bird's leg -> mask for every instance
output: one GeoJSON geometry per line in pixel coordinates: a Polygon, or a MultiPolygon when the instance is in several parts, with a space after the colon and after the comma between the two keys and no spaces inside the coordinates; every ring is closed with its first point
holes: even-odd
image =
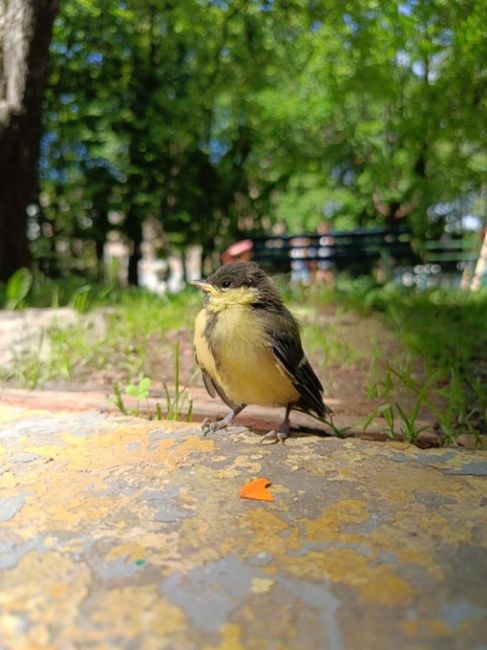
{"type": "Polygon", "coordinates": [[[219,420],[212,421],[208,418],[203,421],[201,426],[203,433],[205,436],[209,433],[213,433],[219,430],[231,425],[234,419],[246,406],[246,404],[241,404],[233,409],[223,418],[219,420]]]}
{"type": "Polygon", "coordinates": [[[260,442],[264,442],[272,444],[280,442],[284,443],[288,436],[289,436],[291,425],[290,426],[289,415],[291,410],[291,406],[289,403],[286,407],[286,411],[284,419],[276,430],[272,430],[265,434],[260,442]]]}

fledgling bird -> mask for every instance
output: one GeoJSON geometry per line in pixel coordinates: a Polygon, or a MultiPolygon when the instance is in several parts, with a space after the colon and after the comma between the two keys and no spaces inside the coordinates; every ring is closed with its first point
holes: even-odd
{"type": "Polygon", "coordinates": [[[323,387],[304,354],[297,322],[285,305],[270,279],[256,263],[240,262],[222,266],[204,281],[194,281],[194,285],[205,292],[204,304],[195,321],[194,345],[197,362],[201,369],[206,388],[211,397],[218,395],[231,408],[231,412],[221,420],[203,423],[204,433],[213,432],[230,425],[235,417],[249,404],[286,407],[285,418],[277,429],[266,434],[263,439],[270,442],[284,442],[290,431],[289,413],[293,409],[323,417],[332,411],[323,401],[323,387]]]}

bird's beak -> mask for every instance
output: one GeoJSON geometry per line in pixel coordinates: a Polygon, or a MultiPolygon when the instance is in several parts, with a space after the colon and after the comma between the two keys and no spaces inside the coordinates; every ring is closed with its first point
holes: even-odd
{"type": "Polygon", "coordinates": [[[199,281],[192,281],[191,284],[201,290],[213,296],[215,296],[218,294],[218,290],[211,284],[210,283],[198,280],[199,281]]]}

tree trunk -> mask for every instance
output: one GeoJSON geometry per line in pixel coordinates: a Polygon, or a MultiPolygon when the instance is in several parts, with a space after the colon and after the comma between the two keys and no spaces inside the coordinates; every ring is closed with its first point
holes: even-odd
{"type": "Polygon", "coordinates": [[[103,282],[105,276],[104,257],[104,253],[105,241],[98,237],[95,241],[95,249],[97,264],[97,277],[98,281],[103,282]]]}
{"type": "Polygon", "coordinates": [[[474,274],[471,282],[470,289],[473,290],[479,290],[482,285],[483,277],[487,270],[487,227],[484,233],[483,242],[480,254],[477,262],[475,268],[474,274]]]}
{"type": "Polygon", "coordinates": [[[42,100],[46,81],[49,47],[54,19],[58,8],[58,0],[0,0],[0,280],[5,280],[17,269],[30,264],[30,257],[27,234],[27,208],[29,204],[37,202],[38,188],[37,174],[41,129],[41,116],[42,100]]]}
{"type": "Polygon", "coordinates": [[[143,234],[142,229],[142,222],[131,206],[127,215],[125,225],[125,229],[129,242],[128,278],[128,283],[131,285],[138,285],[139,283],[138,265],[142,257],[141,247],[143,234]]]}
{"type": "Polygon", "coordinates": [[[188,265],[187,252],[184,248],[183,250],[182,248],[181,253],[182,275],[184,284],[187,285],[188,283],[188,265]]]}

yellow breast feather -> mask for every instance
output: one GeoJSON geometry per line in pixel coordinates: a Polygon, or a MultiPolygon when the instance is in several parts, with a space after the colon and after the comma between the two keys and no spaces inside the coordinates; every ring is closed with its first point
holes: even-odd
{"type": "Polygon", "coordinates": [[[214,325],[211,329],[212,348],[218,350],[218,358],[214,358],[205,334],[210,314],[206,309],[202,310],[196,319],[195,332],[195,349],[200,363],[213,380],[217,382],[232,401],[238,404],[244,403],[271,406],[284,405],[298,400],[299,394],[286,374],[278,365],[269,344],[263,321],[249,305],[249,290],[245,289],[237,295],[226,296],[227,300],[219,302],[213,311],[217,313],[214,325]]]}

